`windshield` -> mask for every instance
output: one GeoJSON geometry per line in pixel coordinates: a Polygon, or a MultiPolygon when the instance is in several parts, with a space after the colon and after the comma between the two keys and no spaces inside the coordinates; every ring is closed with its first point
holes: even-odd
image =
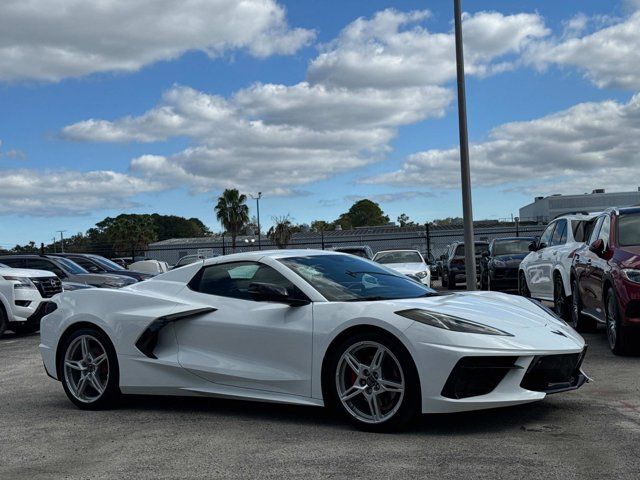
{"type": "Polygon", "coordinates": [[[529,253],[529,246],[533,239],[519,239],[517,240],[509,240],[495,241],[493,245],[493,256],[515,254],[529,253]]]}
{"type": "Polygon", "coordinates": [[[382,264],[416,263],[422,263],[423,261],[421,255],[416,251],[392,251],[388,252],[380,252],[374,257],[375,262],[382,264]]]}
{"type": "MultiPolygon", "coordinates": [[[[475,255],[477,256],[481,256],[483,252],[488,252],[488,244],[482,243],[476,243],[475,246],[475,255]]],[[[464,244],[459,244],[456,248],[454,256],[463,256],[465,255],[465,251],[464,244]]]]}
{"type": "Polygon", "coordinates": [[[640,213],[635,213],[633,214],[626,214],[620,215],[618,222],[618,234],[619,244],[622,246],[627,246],[640,245],[640,213]]]}
{"type": "Polygon", "coordinates": [[[106,258],[98,256],[92,256],[91,259],[93,261],[101,266],[106,270],[115,270],[120,271],[125,270],[123,267],[112,261],[106,258]]]}
{"type": "Polygon", "coordinates": [[[280,259],[280,262],[295,272],[317,290],[329,301],[359,301],[413,298],[436,295],[436,292],[398,273],[369,261],[350,255],[315,255],[280,259]]]}
{"type": "Polygon", "coordinates": [[[89,273],[88,271],[76,263],[66,258],[61,257],[57,257],[54,262],[61,264],[68,273],[77,274],[85,274],[89,273]]]}

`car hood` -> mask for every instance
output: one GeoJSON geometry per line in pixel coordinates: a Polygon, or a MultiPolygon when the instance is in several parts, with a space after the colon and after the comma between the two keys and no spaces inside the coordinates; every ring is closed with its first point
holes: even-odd
{"type": "Polygon", "coordinates": [[[622,263],[622,268],[640,268],[640,246],[624,246],[619,249],[624,253],[622,263]]]}
{"type": "Polygon", "coordinates": [[[523,297],[496,292],[482,292],[478,291],[439,295],[410,299],[390,300],[374,302],[363,302],[368,305],[361,305],[360,315],[377,318],[395,319],[399,317],[395,312],[411,309],[422,309],[458,317],[505,331],[513,336],[499,336],[454,332],[414,322],[420,327],[421,335],[430,342],[442,344],[477,346],[483,342],[492,346],[499,345],[503,348],[520,349],[569,350],[584,347],[584,339],[567,324],[553,315],[543,307],[523,297]]]}
{"type": "Polygon", "coordinates": [[[394,264],[385,264],[385,266],[406,275],[407,274],[413,274],[424,271],[428,269],[427,265],[423,263],[398,263],[394,264]]]}
{"type": "Polygon", "coordinates": [[[0,268],[0,275],[33,278],[49,277],[53,278],[57,278],[57,276],[51,272],[42,270],[21,269],[17,268],[0,268]]]}

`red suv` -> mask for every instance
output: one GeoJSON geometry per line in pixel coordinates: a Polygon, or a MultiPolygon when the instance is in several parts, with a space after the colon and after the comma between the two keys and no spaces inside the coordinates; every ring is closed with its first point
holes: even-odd
{"type": "Polygon", "coordinates": [[[594,329],[598,321],[606,324],[607,336],[611,350],[616,354],[628,354],[640,349],[640,207],[610,209],[592,220],[593,229],[587,245],[575,252],[571,274],[572,298],[571,321],[575,329],[583,331],[594,329]]]}

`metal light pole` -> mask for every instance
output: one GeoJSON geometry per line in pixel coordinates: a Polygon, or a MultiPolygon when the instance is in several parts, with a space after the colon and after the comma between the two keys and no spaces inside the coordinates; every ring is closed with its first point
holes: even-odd
{"type": "Polygon", "coordinates": [[[463,210],[466,277],[467,290],[477,290],[476,272],[475,251],[470,174],[467,122],[464,63],[461,11],[461,0],[454,0],[455,32],[457,75],[458,101],[461,171],[463,210]]]}
{"type": "Polygon", "coordinates": [[[258,250],[261,250],[261,236],[260,221],[260,217],[259,202],[262,197],[262,192],[258,192],[257,196],[250,194],[251,198],[256,200],[257,209],[258,237],[258,250]]]}
{"type": "Polygon", "coordinates": [[[67,231],[65,230],[61,230],[56,232],[60,233],[61,253],[64,253],[64,242],[63,233],[67,231]]]}

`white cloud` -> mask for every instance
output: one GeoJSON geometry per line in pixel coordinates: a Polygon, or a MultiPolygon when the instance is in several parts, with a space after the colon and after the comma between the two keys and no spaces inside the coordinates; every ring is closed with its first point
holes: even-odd
{"type": "MultiPolygon", "coordinates": [[[[309,82],[352,88],[372,87],[377,88],[409,87],[444,84],[454,79],[456,73],[454,36],[452,32],[442,33],[431,32],[422,24],[429,16],[428,11],[400,12],[391,8],[378,13],[371,19],[360,18],[345,28],[337,39],[325,46],[323,51],[310,65],[308,76],[309,82]]],[[[465,64],[468,74],[485,75],[509,68],[509,54],[519,54],[532,40],[544,37],[549,34],[541,17],[536,14],[504,15],[495,11],[464,15],[465,64]]]]}
{"type": "Polygon", "coordinates": [[[82,215],[98,209],[112,208],[117,209],[129,208],[136,205],[131,199],[136,194],[158,191],[166,187],[158,182],[137,178],[126,174],[109,171],[95,171],[83,173],[68,171],[39,171],[23,169],[19,170],[3,170],[0,176],[0,214],[22,214],[40,216],[82,215]]]}
{"type": "Polygon", "coordinates": [[[404,191],[384,193],[368,195],[349,195],[344,198],[351,203],[362,199],[369,199],[379,203],[385,203],[403,202],[423,198],[433,198],[437,195],[433,192],[427,191],[404,191]]]}
{"type": "MultiPolygon", "coordinates": [[[[567,110],[532,121],[507,123],[493,130],[485,142],[472,144],[470,150],[472,181],[475,187],[510,185],[521,185],[513,188],[541,194],[590,191],[594,188],[603,187],[616,190],[637,188],[640,144],[640,94],[636,94],[628,103],[608,101],[579,104],[567,110]]],[[[460,178],[459,149],[453,148],[445,150],[430,150],[410,155],[399,170],[363,179],[363,183],[392,185],[405,187],[423,185],[434,189],[459,188],[460,178]]]]}
{"type": "MultiPolygon", "coordinates": [[[[257,83],[226,98],[177,85],[166,92],[158,106],[140,115],[113,120],[89,119],[63,128],[63,137],[80,141],[127,142],[155,142],[178,136],[185,136],[193,140],[193,146],[172,155],[144,155],[132,161],[132,172],[147,178],[161,178],[168,183],[189,185],[195,192],[234,186],[249,190],[266,190],[268,185],[274,192],[287,194],[297,187],[381,160],[401,126],[444,115],[454,97],[450,87],[441,85],[452,80],[455,69],[452,33],[432,34],[418,24],[428,18],[428,12],[403,13],[387,9],[369,19],[359,19],[347,26],[335,41],[311,63],[307,81],[292,85],[257,83]],[[343,62],[350,58],[360,70],[354,72],[343,62]],[[348,76],[350,81],[335,81],[348,76]],[[394,62],[402,66],[389,68],[394,62]]],[[[492,59],[519,52],[532,38],[547,35],[541,18],[533,14],[505,16],[496,12],[465,15],[472,70],[482,75],[497,67],[492,59]]]]}
{"type": "Polygon", "coordinates": [[[199,50],[212,57],[222,55],[225,51],[242,49],[259,58],[275,54],[291,54],[309,43],[314,37],[314,32],[300,28],[292,29],[287,25],[285,9],[274,0],[93,0],[4,0],[0,4],[0,80],[15,81],[26,79],[56,81],[66,77],[76,77],[96,72],[115,71],[135,71],[146,65],[162,60],[171,60],[188,51],[199,50]]]}
{"type": "MultiPolygon", "coordinates": [[[[575,67],[585,72],[585,76],[597,86],[603,88],[619,88],[637,91],[640,87],[640,71],[637,67],[640,62],[640,11],[636,11],[627,18],[588,34],[581,35],[571,35],[567,38],[544,41],[530,47],[525,55],[526,60],[541,70],[553,65],[575,67]]],[[[613,21],[608,18],[605,23],[613,21]]]]}

